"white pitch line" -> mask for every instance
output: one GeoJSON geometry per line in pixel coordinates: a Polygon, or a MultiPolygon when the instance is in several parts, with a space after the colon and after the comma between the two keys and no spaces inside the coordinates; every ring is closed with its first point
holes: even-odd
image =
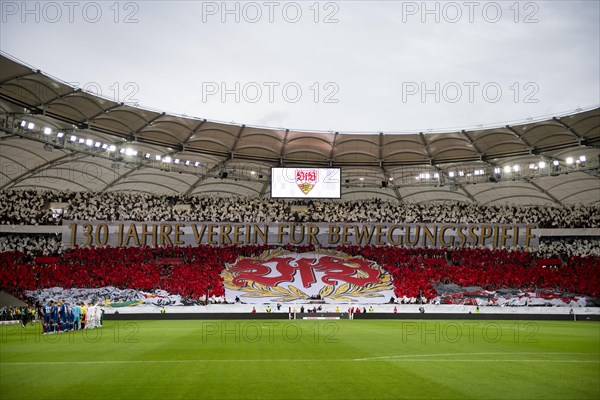
{"type": "Polygon", "coordinates": [[[382,361],[408,358],[415,357],[437,357],[460,356],[468,356],[491,355],[496,355],[500,356],[505,355],[584,355],[596,355],[600,354],[600,353],[585,353],[563,352],[530,352],[502,353],[495,352],[491,353],[453,353],[431,354],[414,354],[406,355],[384,356],[364,358],[357,358],[352,360],[357,361],[373,361],[382,360],[382,361]]]}
{"type": "Polygon", "coordinates": [[[385,361],[398,362],[533,362],[556,363],[600,363],[600,360],[579,360],[565,359],[561,360],[535,359],[454,359],[441,359],[419,358],[419,356],[426,357],[456,355],[470,356],[477,355],[537,355],[596,354],[594,353],[459,353],[449,354],[413,355],[405,357],[389,358],[384,359],[380,358],[366,359],[237,359],[215,360],[207,359],[185,360],[110,360],[88,361],[59,361],[37,362],[4,362],[0,363],[0,367],[4,366],[27,365],[66,365],[70,364],[83,365],[112,364],[149,364],[153,363],[158,364],[195,363],[226,363],[233,362],[237,363],[252,362],[284,362],[288,363],[299,362],[354,362],[358,361],[377,362],[385,361]]]}
{"type": "Polygon", "coordinates": [[[354,361],[370,361],[383,360],[381,361],[400,359],[414,357],[449,357],[472,356],[529,356],[533,355],[536,356],[569,355],[580,355],[584,354],[587,355],[589,354],[596,355],[600,354],[600,353],[443,353],[441,354],[406,354],[394,356],[369,357],[365,358],[355,358],[354,361]]]}

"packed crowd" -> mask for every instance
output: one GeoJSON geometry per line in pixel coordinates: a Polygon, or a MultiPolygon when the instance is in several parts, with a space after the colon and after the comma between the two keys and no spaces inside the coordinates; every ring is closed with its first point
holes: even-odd
{"type": "MultiPolygon", "coordinates": [[[[63,220],[107,220],[251,222],[347,222],[428,223],[432,222],[465,223],[537,224],[541,228],[583,228],[600,226],[600,205],[538,206],[534,207],[481,205],[447,201],[430,204],[393,203],[379,200],[349,202],[333,201],[306,201],[170,196],[133,193],[49,192],[0,190],[0,224],[36,225],[59,224],[63,220]],[[52,209],[48,206],[53,202],[69,204],[61,211],[52,209]],[[307,212],[294,212],[294,205],[306,206],[307,212]],[[174,205],[189,204],[190,210],[174,209],[174,205]]],[[[57,286],[65,288],[98,288],[110,286],[148,291],[161,290],[189,299],[224,296],[221,274],[225,262],[232,262],[239,256],[254,256],[272,246],[176,247],[149,248],[62,248],[60,234],[0,234],[0,287],[23,298],[25,291],[57,286]],[[178,263],[163,263],[160,259],[181,259],[178,263]]],[[[497,250],[486,248],[441,249],[363,246],[343,246],[337,249],[378,262],[392,274],[397,298],[435,298],[435,285],[450,283],[466,287],[475,285],[489,291],[504,288],[544,288],[599,298],[600,283],[596,269],[600,263],[600,238],[542,238],[537,249],[516,248],[497,250]]],[[[288,249],[294,251],[311,250],[310,246],[297,247],[288,245],[288,249]]],[[[69,320],[69,305],[66,315],[58,321],[69,320]]],[[[56,332],[64,328],[56,324],[56,332]]]]}
{"type": "Polygon", "coordinates": [[[232,222],[302,222],[429,223],[439,222],[456,223],[491,223],[512,224],[517,223],[536,224],[541,228],[583,228],[600,226],[600,205],[529,206],[472,204],[454,201],[415,204],[411,203],[388,202],[378,199],[366,201],[330,201],[308,200],[297,201],[256,198],[227,198],[171,195],[153,195],[141,193],[109,192],[104,193],[82,192],[47,192],[31,190],[0,190],[0,224],[35,225],[58,224],[64,219],[73,220],[195,221],[232,222]],[[61,213],[48,208],[51,202],[69,204],[61,213]],[[291,205],[303,205],[307,207],[307,212],[293,211],[291,205]],[[175,205],[190,205],[190,210],[174,209],[175,205]]]}
{"type": "MultiPolygon", "coordinates": [[[[23,298],[25,291],[54,286],[66,288],[94,288],[110,286],[148,291],[160,289],[191,299],[225,296],[221,274],[224,264],[233,262],[240,256],[254,256],[273,246],[256,245],[216,247],[205,245],[194,247],[158,247],[76,248],[68,250],[55,262],[48,265],[33,265],[24,254],[16,252],[0,253],[0,283],[4,289],[23,298]],[[164,264],[160,260],[178,258],[182,262],[174,264],[164,264]]],[[[432,299],[436,295],[434,285],[451,283],[466,287],[475,285],[489,291],[504,288],[529,289],[548,289],[598,298],[600,294],[600,275],[596,272],[600,261],[598,256],[579,257],[572,256],[563,261],[546,265],[530,253],[518,251],[462,248],[453,250],[441,249],[359,246],[338,246],[337,250],[375,261],[392,274],[395,294],[399,297],[421,297],[432,299]]],[[[285,245],[286,250],[301,252],[313,250],[312,246],[297,246],[285,245]]]]}
{"type": "Polygon", "coordinates": [[[36,308],[26,306],[20,307],[12,307],[6,306],[4,307],[0,307],[0,321],[20,321],[24,327],[28,322],[35,320],[38,315],[36,308]]]}
{"type": "MultiPolygon", "coordinates": [[[[511,248],[508,250],[519,250],[528,251],[538,258],[567,258],[571,256],[600,256],[600,238],[588,238],[582,239],[578,238],[558,237],[553,238],[541,238],[540,243],[538,248],[511,248]]],[[[54,256],[62,254],[65,250],[61,245],[61,234],[4,234],[0,236],[0,253],[5,252],[20,252],[30,257],[43,256],[54,256]]]]}

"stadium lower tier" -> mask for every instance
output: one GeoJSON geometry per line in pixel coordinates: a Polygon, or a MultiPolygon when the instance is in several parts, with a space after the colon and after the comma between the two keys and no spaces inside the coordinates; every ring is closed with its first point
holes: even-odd
{"type": "MultiPolygon", "coordinates": [[[[573,256],[566,260],[554,259],[537,259],[530,253],[519,251],[476,249],[442,249],[363,246],[340,246],[333,250],[374,262],[391,277],[394,293],[398,302],[480,305],[488,305],[491,300],[512,295],[513,303],[496,305],[573,305],[582,298],[587,299],[582,305],[595,305],[600,294],[600,256],[581,257],[573,256]]],[[[234,302],[227,298],[222,274],[227,263],[231,264],[244,257],[257,257],[274,246],[214,246],[203,245],[194,247],[136,247],[72,248],[59,257],[44,257],[32,258],[17,252],[0,253],[0,288],[22,299],[32,292],[52,288],[106,288],[139,291],[155,296],[158,290],[179,297],[182,305],[203,304],[208,298],[214,302],[234,302]]],[[[284,249],[289,252],[308,253],[317,250],[312,246],[288,246],[284,249]]],[[[98,292],[99,299],[107,293],[98,292]]],[[[334,285],[343,285],[339,279],[334,285]]]]}

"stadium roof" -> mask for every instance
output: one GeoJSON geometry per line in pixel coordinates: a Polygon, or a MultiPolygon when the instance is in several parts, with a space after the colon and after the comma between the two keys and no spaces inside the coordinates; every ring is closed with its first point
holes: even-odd
{"type": "Polygon", "coordinates": [[[162,194],[268,197],[270,192],[270,168],[279,166],[338,167],[342,168],[342,200],[378,198],[411,202],[439,200],[455,200],[488,204],[547,204],[600,203],[600,179],[597,174],[600,158],[600,109],[596,107],[538,121],[529,121],[518,125],[447,132],[416,132],[411,134],[312,132],[231,124],[149,110],[103,98],[69,85],[2,54],[0,58],[0,158],[0,190],[34,188],[54,190],[135,191],[162,194]]]}

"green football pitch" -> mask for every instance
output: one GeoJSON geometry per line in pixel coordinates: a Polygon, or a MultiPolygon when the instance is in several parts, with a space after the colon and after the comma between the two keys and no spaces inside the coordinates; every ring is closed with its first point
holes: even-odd
{"type": "Polygon", "coordinates": [[[0,399],[314,399],[600,399],[600,324],[596,322],[381,320],[308,320],[166,321],[106,321],[103,329],[42,336],[40,324],[26,326],[0,325],[0,399]]]}

